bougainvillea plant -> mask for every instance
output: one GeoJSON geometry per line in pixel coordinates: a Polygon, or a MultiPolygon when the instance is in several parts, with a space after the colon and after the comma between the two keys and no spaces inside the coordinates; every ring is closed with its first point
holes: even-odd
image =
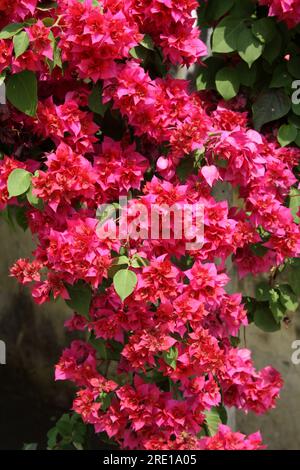
{"type": "MultiPolygon", "coordinates": [[[[227,1],[163,0],[59,0],[55,3],[33,0],[0,0],[0,79],[6,90],[7,105],[1,105],[0,154],[0,206],[2,216],[29,228],[38,244],[31,259],[19,259],[10,270],[21,284],[29,285],[34,300],[39,304],[62,297],[75,313],[65,324],[69,330],[78,332],[78,338],[64,351],[56,367],[56,380],[71,380],[77,388],[72,417],[65,415],[49,435],[50,449],[73,444],[61,431],[75,432],[77,449],[85,434],[83,423],[93,427],[96,434],[123,449],[263,449],[260,432],[247,437],[227,426],[226,408],[232,407],[261,414],[273,408],[283,383],[279,373],[271,367],[256,371],[249,350],[239,346],[239,330],[252,322],[266,331],[276,331],[297,306],[300,241],[299,218],[299,106],[291,104],[291,77],[298,78],[299,50],[296,39],[299,34],[300,0],[227,1]],[[178,209],[198,203],[204,207],[202,247],[187,249],[186,239],[173,237],[173,226],[169,238],[138,236],[135,207],[149,211],[154,204],[164,208],[175,205],[178,209]],[[230,259],[240,276],[267,274],[270,280],[258,286],[256,299],[228,292],[230,259]],[[126,210],[130,222],[126,236],[121,237],[120,196],[128,199],[126,210]],[[207,51],[195,18],[198,9],[198,23],[204,31],[212,29],[212,54],[207,51]],[[176,70],[183,66],[194,66],[190,81],[176,78],[176,70]],[[229,185],[234,196],[232,201],[222,200],[218,186],[229,185]],[[277,276],[288,268],[290,283],[280,284],[277,276]],[[99,209],[103,204],[116,209],[110,214],[99,209]],[[114,236],[100,237],[99,225],[114,236]],[[273,47],[278,38],[283,38],[281,48],[273,47]]],[[[139,218],[139,230],[146,230],[139,218]]]]}

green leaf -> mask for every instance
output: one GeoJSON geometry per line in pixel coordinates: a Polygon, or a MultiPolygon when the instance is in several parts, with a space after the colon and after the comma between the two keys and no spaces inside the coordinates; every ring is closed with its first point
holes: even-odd
{"type": "Polygon", "coordinates": [[[98,353],[100,358],[106,361],[108,358],[106,345],[105,340],[101,338],[96,338],[93,334],[88,340],[89,342],[98,353]]]}
{"type": "Polygon", "coordinates": [[[0,86],[5,82],[6,76],[6,71],[4,71],[0,73],[0,86]]]}
{"type": "Polygon", "coordinates": [[[217,407],[213,407],[210,411],[206,411],[204,412],[205,416],[205,420],[209,435],[210,437],[214,436],[217,432],[220,424],[222,424],[222,421],[219,414],[217,407]]]}
{"type": "Polygon", "coordinates": [[[207,21],[209,23],[215,20],[217,20],[223,16],[231,9],[234,3],[234,0],[210,0],[207,4],[206,12],[205,13],[205,17],[207,21]]]}
{"type": "Polygon", "coordinates": [[[149,265],[149,261],[147,259],[140,256],[136,254],[137,255],[134,255],[130,263],[132,267],[137,268],[139,268],[144,267],[149,265]]]}
{"type": "Polygon", "coordinates": [[[238,45],[237,49],[240,56],[247,64],[248,62],[249,68],[262,54],[264,45],[253,35],[251,29],[245,28],[239,34],[237,43],[238,45]]]}
{"type": "Polygon", "coordinates": [[[206,68],[203,67],[199,72],[199,73],[196,80],[196,87],[198,91],[201,91],[209,88],[210,76],[210,71],[206,68]]]}
{"type": "Polygon", "coordinates": [[[25,207],[20,206],[16,206],[18,207],[15,207],[15,215],[16,221],[21,228],[25,231],[28,229],[28,221],[26,215],[26,211],[25,207]]]}
{"type": "Polygon", "coordinates": [[[107,350],[105,340],[101,338],[97,338],[93,336],[91,336],[88,341],[98,353],[100,359],[107,360],[108,358],[107,350]]]}
{"type": "Polygon", "coordinates": [[[300,296],[300,269],[296,267],[293,267],[289,269],[288,274],[288,280],[289,284],[297,296],[300,296]]]}
{"type": "Polygon", "coordinates": [[[230,12],[230,17],[237,18],[247,18],[251,17],[252,14],[256,5],[254,1],[252,0],[235,0],[235,2],[234,6],[230,12]]]}
{"type": "Polygon", "coordinates": [[[260,282],[256,287],[255,292],[255,296],[258,301],[268,301],[270,298],[270,293],[269,295],[270,288],[269,284],[266,282],[260,282]]]}
{"type": "Polygon", "coordinates": [[[290,200],[289,207],[291,210],[292,214],[294,218],[295,223],[300,223],[300,219],[298,215],[296,214],[299,212],[300,206],[300,190],[299,190],[295,188],[291,188],[290,195],[290,200]]]}
{"type": "Polygon", "coordinates": [[[127,256],[123,255],[121,256],[113,259],[113,260],[108,272],[109,276],[109,278],[114,278],[115,274],[120,270],[127,268],[129,264],[129,259],[127,256]]]}
{"type": "Polygon", "coordinates": [[[72,431],[72,423],[68,414],[64,414],[59,420],[56,425],[57,428],[59,432],[62,436],[70,436],[72,431]]]}
{"type": "Polygon", "coordinates": [[[24,194],[29,189],[31,182],[32,174],[29,172],[23,169],[14,169],[10,174],[8,178],[7,186],[9,195],[9,197],[15,197],[24,194]]]}
{"type": "Polygon", "coordinates": [[[32,183],[26,195],[28,201],[33,207],[38,208],[42,208],[43,206],[43,201],[33,194],[33,188],[32,183]]]}
{"type": "Polygon", "coordinates": [[[49,28],[53,26],[55,23],[55,19],[50,17],[46,17],[45,19],[44,17],[42,21],[45,26],[49,28]]]}
{"type": "Polygon", "coordinates": [[[101,392],[100,396],[101,402],[101,407],[102,411],[106,412],[109,407],[110,407],[112,398],[112,394],[104,393],[106,392],[101,392]]]}
{"type": "Polygon", "coordinates": [[[119,361],[121,353],[124,347],[124,345],[123,344],[113,340],[110,340],[109,343],[109,347],[107,348],[108,360],[110,360],[119,361]]]}
{"type": "Polygon", "coordinates": [[[6,94],[8,99],[11,103],[14,106],[20,111],[30,116],[35,116],[37,107],[38,100],[37,95],[37,80],[35,74],[31,71],[26,70],[19,73],[12,75],[8,80],[6,87],[6,94]]]}
{"type": "Polygon", "coordinates": [[[187,157],[182,159],[176,169],[176,173],[179,179],[182,183],[186,181],[187,177],[189,177],[194,171],[194,160],[189,156],[187,157]]]}
{"type": "Polygon", "coordinates": [[[73,446],[79,450],[83,450],[83,445],[86,439],[87,430],[86,426],[82,421],[81,417],[78,414],[74,413],[70,415],[66,414],[62,415],[55,425],[47,434],[48,439],[48,443],[47,448],[51,450],[53,449],[58,450],[73,450],[73,446]]]}
{"type": "Polygon", "coordinates": [[[129,50],[129,52],[132,57],[136,59],[144,60],[147,56],[148,53],[146,48],[142,46],[137,46],[133,48],[129,50]]]}
{"type": "Polygon", "coordinates": [[[44,4],[36,6],[38,7],[36,8],[42,11],[47,11],[54,8],[57,8],[58,5],[57,2],[53,1],[48,1],[50,2],[45,2],[44,4]]]}
{"type": "MultiPolygon", "coordinates": [[[[255,310],[257,305],[257,302],[255,298],[247,296],[248,297],[243,297],[243,301],[246,309],[247,311],[248,317],[252,318],[254,315],[255,310]]],[[[251,319],[251,323],[253,320],[254,319],[251,319]]]]}
{"type": "Polygon", "coordinates": [[[218,71],[216,78],[216,87],[218,91],[225,100],[229,100],[236,96],[239,90],[240,84],[239,78],[237,70],[230,67],[225,67],[218,71]]]}
{"type": "Polygon", "coordinates": [[[251,244],[250,247],[251,251],[253,252],[255,256],[259,257],[263,257],[268,251],[268,249],[261,243],[251,244]]]}
{"type": "Polygon", "coordinates": [[[178,349],[174,346],[169,349],[170,350],[164,351],[163,352],[163,358],[166,363],[167,364],[175,370],[176,368],[177,361],[178,355],[178,349]]]}
{"type": "Polygon", "coordinates": [[[53,449],[56,445],[57,439],[59,432],[57,428],[55,427],[54,427],[48,431],[47,436],[47,448],[49,449],[53,449]]]}
{"type": "Polygon", "coordinates": [[[11,23],[13,24],[9,24],[2,29],[0,33],[0,39],[7,39],[12,37],[19,32],[24,28],[24,23],[11,23]]]}
{"type": "Polygon", "coordinates": [[[290,115],[289,113],[288,120],[289,124],[293,124],[297,129],[300,129],[300,116],[294,115],[296,114],[291,113],[290,115]]]}
{"type": "Polygon", "coordinates": [[[214,30],[212,41],[212,51],[215,53],[227,53],[235,51],[237,48],[237,39],[239,35],[245,28],[244,20],[238,19],[234,19],[227,17],[221,21],[214,30]]]}
{"type": "Polygon", "coordinates": [[[295,312],[297,309],[299,305],[297,297],[290,286],[287,284],[282,284],[284,285],[280,285],[279,289],[280,293],[280,301],[285,308],[289,311],[295,312]]]}
{"type": "Polygon", "coordinates": [[[296,116],[300,116],[300,103],[298,104],[292,104],[292,109],[294,113],[296,116]]]}
{"type": "Polygon", "coordinates": [[[273,315],[276,322],[280,323],[284,317],[286,312],[286,309],[285,309],[280,301],[280,294],[278,290],[279,289],[271,289],[270,292],[270,299],[269,303],[270,309],[273,315]]]}
{"type": "Polygon", "coordinates": [[[282,46],[282,38],[280,34],[276,34],[272,40],[266,44],[262,55],[266,60],[269,64],[273,64],[276,58],[280,55],[282,46]]]}
{"type": "Polygon", "coordinates": [[[102,88],[100,84],[96,84],[88,98],[88,105],[91,111],[102,116],[103,117],[105,113],[109,106],[109,103],[103,104],[102,99],[102,88]]]}
{"type": "Polygon", "coordinates": [[[241,341],[239,337],[235,337],[231,336],[230,339],[230,343],[232,347],[236,348],[240,345],[241,341]]]}
{"type": "Polygon", "coordinates": [[[245,86],[252,87],[254,84],[256,80],[257,76],[257,65],[253,64],[251,68],[243,61],[238,64],[236,68],[240,82],[241,84],[245,86]]]}
{"type": "Polygon", "coordinates": [[[211,56],[206,59],[203,64],[199,69],[199,73],[196,82],[197,89],[198,91],[206,89],[210,89],[215,88],[215,76],[217,72],[220,68],[224,66],[225,61],[220,57],[215,56],[211,56]]]}
{"type": "Polygon", "coordinates": [[[23,450],[37,450],[38,444],[36,443],[24,443],[22,451],[23,450]]]}
{"type": "Polygon", "coordinates": [[[137,284],[137,277],[135,273],[134,272],[127,269],[122,269],[124,270],[119,270],[115,275],[113,279],[113,282],[116,293],[118,294],[122,301],[124,301],[127,297],[131,295],[135,288],[137,284]]]}
{"type": "Polygon", "coordinates": [[[217,407],[216,408],[217,410],[222,423],[223,424],[227,424],[228,420],[228,416],[227,411],[225,407],[226,406],[220,405],[217,407]]]}
{"type": "Polygon", "coordinates": [[[110,205],[106,205],[103,207],[100,206],[97,210],[96,214],[96,218],[99,220],[100,224],[100,226],[106,221],[110,219],[115,219],[116,217],[116,212],[117,208],[112,204],[108,204],[110,205]]]}
{"type": "Polygon", "coordinates": [[[296,139],[298,133],[297,129],[294,125],[290,124],[283,124],[279,129],[277,139],[281,146],[284,147],[288,145],[296,139]]]}
{"type": "Polygon", "coordinates": [[[50,39],[53,51],[53,61],[50,61],[50,65],[49,65],[51,73],[53,71],[55,67],[61,68],[62,69],[63,67],[61,54],[61,50],[58,46],[59,39],[55,38],[52,31],[50,31],[49,35],[49,39],[50,39]]]}
{"type": "Polygon", "coordinates": [[[154,50],[154,44],[152,39],[150,35],[146,34],[140,43],[140,45],[147,49],[152,50],[154,50]]]}
{"type": "Polygon", "coordinates": [[[279,324],[275,321],[274,317],[270,309],[267,305],[265,306],[261,306],[257,308],[254,314],[254,322],[257,327],[266,332],[275,332],[279,330],[280,330],[280,324],[279,324]]]}
{"type": "Polygon", "coordinates": [[[272,41],[272,40],[276,34],[277,30],[276,25],[274,19],[270,18],[263,18],[256,20],[252,25],[252,32],[253,34],[260,42],[265,43],[272,41]]]}
{"type": "Polygon", "coordinates": [[[289,72],[292,76],[296,78],[300,78],[300,57],[298,56],[293,56],[295,57],[291,57],[289,61],[287,63],[287,68],[289,72]]]}
{"type": "Polygon", "coordinates": [[[92,293],[91,288],[86,284],[78,283],[73,285],[68,285],[67,288],[70,298],[69,300],[66,300],[67,305],[77,313],[89,319],[89,314],[90,306],[92,298],[92,293]]]}
{"type": "Polygon", "coordinates": [[[278,65],[275,69],[273,73],[273,76],[269,87],[271,88],[290,87],[291,87],[292,82],[293,80],[289,73],[288,73],[286,64],[284,63],[283,63],[278,65]]]}
{"type": "Polygon", "coordinates": [[[20,32],[16,34],[13,38],[13,42],[15,55],[16,58],[23,54],[27,49],[29,46],[30,42],[29,37],[26,31],[20,31],[20,32]]]}
{"type": "Polygon", "coordinates": [[[118,257],[113,259],[113,260],[112,264],[115,265],[129,265],[129,258],[127,256],[123,255],[122,255],[118,257]]]}
{"type": "Polygon", "coordinates": [[[254,103],[252,108],[253,112],[253,118],[256,130],[260,130],[263,125],[272,121],[277,120],[281,118],[287,114],[291,108],[291,103],[290,99],[285,92],[281,89],[269,89],[271,90],[266,90],[259,95],[257,99],[254,103]]]}

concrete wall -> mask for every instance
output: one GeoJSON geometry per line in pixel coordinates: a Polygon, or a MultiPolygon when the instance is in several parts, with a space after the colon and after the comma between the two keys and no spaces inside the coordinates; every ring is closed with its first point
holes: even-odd
{"type": "MultiPolygon", "coordinates": [[[[253,357],[257,370],[269,365],[277,369],[282,375],[284,383],[280,398],[275,409],[262,416],[258,416],[253,413],[246,415],[241,412],[236,412],[236,425],[237,429],[247,434],[260,430],[262,434],[264,442],[270,450],[291,450],[300,449],[300,365],[294,365],[291,359],[293,353],[292,344],[295,340],[300,340],[300,310],[295,313],[289,315],[291,321],[288,326],[282,326],[281,330],[275,333],[265,333],[259,329],[254,325],[247,327],[245,331],[245,338],[242,339],[241,347],[248,347],[252,352],[253,357]]],[[[250,275],[242,281],[238,283],[237,288],[245,295],[254,295],[254,285],[250,275]]],[[[284,283],[284,278],[279,280],[284,283]]]]}
{"type": "MultiPolygon", "coordinates": [[[[53,383],[53,366],[60,356],[61,350],[66,341],[66,335],[63,325],[65,318],[71,313],[64,302],[48,303],[41,306],[35,305],[27,288],[20,286],[16,280],[8,276],[10,266],[20,257],[31,257],[31,253],[34,247],[29,231],[24,233],[21,229],[12,230],[5,221],[0,219],[0,339],[6,343],[6,365],[0,367],[0,375],[1,379],[10,375],[17,385],[19,376],[25,374],[28,381],[39,388],[42,394],[59,402],[59,387],[53,383]]],[[[1,380],[1,388],[3,385],[3,380],[1,380]]]]}
{"type": "Polygon", "coordinates": [[[274,367],[281,373],[284,380],[284,387],[276,408],[265,415],[261,416],[257,416],[252,413],[246,414],[238,412],[236,417],[237,429],[248,434],[261,429],[264,441],[270,450],[300,450],[300,365],[297,366],[292,363],[291,356],[294,351],[291,347],[292,342],[296,339],[300,339],[299,320],[299,313],[294,317],[290,326],[278,332],[270,334],[266,334],[254,326],[247,328],[246,337],[247,347],[253,351],[253,356],[256,366],[260,368],[270,365],[274,367]]]}

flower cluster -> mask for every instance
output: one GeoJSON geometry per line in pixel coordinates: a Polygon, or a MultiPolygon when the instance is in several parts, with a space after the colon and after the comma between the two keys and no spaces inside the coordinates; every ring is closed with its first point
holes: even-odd
{"type": "Polygon", "coordinates": [[[62,22],[61,20],[62,33],[60,39],[60,45],[63,55],[63,59],[70,62],[71,67],[77,70],[81,78],[89,77],[95,82],[99,79],[109,78],[115,76],[117,72],[116,64],[115,60],[120,60],[129,56],[130,49],[137,45],[143,37],[136,24],[131,18],[130,14],[122,9],[113,11],[105,5],[103,8],[94,8],[91,1],[86,1],[81,3],[76,0],[68,0],[61,2],[62,22]]]}
{"type": "MultiPolygon", "coordinates": [[[[76,340],[64,351],[56,369],[56,380],[72,380],[78,389],[72,408],[99,433],[105,433],[124,449],[261,449],[260,433],[247,437],[220,423],[217,433],[210,437],[207,427],[209,413],[227,406],[261,414],[274,407],[282,385],[281,376],[271,366],[256,371],[249,350],[237,348],[239,329],[248,325],[247,311],[241,293],[229,293],[230,274],[227,261],[231,261],[241,276],[266,272],[300,253],[300,228],[286,202],[292,188],[297,185],[294,168],[299,164],[300,151],[291,147],[281,148],[272,137],[253,130],[242,102],[237,107],[211,99],[211,94],[191,92],[190,81],[172,77],[172,66],[196,63],[206,53],[192,14],[197,5],[194,0],[116,0],[92,1],[60,0],[45,14],[36,12],[33,21],[25,24],[30,46],[16,58],[12,38],[3,39],[0,45],[0,67],[9,75],[25,70],[35,72],[38,82],[38,105],[34,116],[25,115],[9,104],[10,124],[18,138],[5,147],[5,156],[0,162],[0,210],[16,207],[24,211],[29,227],[38,243],[32,259],[19,259],[10,270],[21,284],[29,284],[34,299],[38,304],[60,296],[73,306],[74,313],[65,326],[78,334],[88,332],[88,341],[76,340]],[[155,206],[181,210],[195,203],[204,207],[202,248],[186,249],[187,233],[180,238],[175,236],[175,222],[171,219],[170,236],[166,238],[143,236],[150,222],[137,218],[136,206],[149,212],[155,206]],[[29,192],[11,198],[7,188],[8,180],[16,168],[31,171],[29,192]],[[114,280],[120,270],[137,281],[127,296],[117,292],[114,280]],[[130,223],[125,237],[116,236],[123,229],[119,211],[119,196],[128,197],[127,214],[130,223]],[[215,186],[228,186],[234,194],[233,202],[216,196],[215,186]],[[101,203],[112,205],[116,210],[113,216],[98,212],[101,203]],[[104,230],[115,229],[115,236],[99,236],[99,221],[104,230]],[[143,48],[144,60],[131,52],[139,43],[143,48]]],[[[6,24],[33,13],[36,1],[18,1],[6,24]]]]}
{"type": "MultiPolygon", "coordinates": [[[[129,7],[142,32],[150,35],[157,46],[161,46],[164,56],[174,64],[184,64],[189,65],[195,62],[206,54],[206,47],[199,37],[199,33],[198,29],[194,27],[195,19],[192,14],[198,7],[198,3],[194,0],[168,0],[170,1],[155,0],[150,2],[147,0],[131,0],[129,7]]],[[[108,0],[108,4],[115,3],[110,0],[108,0]]]]}
{"type": "Polygon", "coordinates": [[[221,425],[217,434],[211,439],[204,438],[200,443],[200,448],[206,450],[257,450],[265,448],[261,444],[261,437],[259,433],[255,433],[246,438],[243,434],[239,433],[233,433],[228,426],[221,425]]]}
{"type": "Polygon", "coordinates": [[[116,141],[108,137],[104,137],[99,153],[94,157],[94,171],[96,172],[98,185],[98,195],[100,201],[110,201],[116,199],[122,194],[126,195],[130,189],[135,189],[139,190],[143,179],[144,174],[149,167],[149,161],[138,152],[136,151],[135,144],[127,145],[124,143],[116,141]]]}
{"type": "MultiPolygon", "coordinates": [[[[9,0],[0,0],[0,8],[1,16],[4,16],[3,22],[6,22],[9,20],[23,20],[30,15],[33,15],[37,6],[38,0],[17,0],[13,2],[9,0]]],[[[0,24],[2,23],[2,19],[1,17],[0,24]]]]}
{"type": "Polygon", "coordinates": [[[94,122],[92,113],[87,112],[80,110],[80,104],[86,104],[86,97],[74,92],[66,95],[64,104],[56,106],[51,97],[43,101],[39,102],[37,113],[37,118],[34,124],[34,131],[38,134],[45,138],[49,137],[58,145],[61,143],[66,143],[78,153],[85,153],[93,150],[93,143],[98,142],[94,135],[100,129],[94,122]]]}
{"type": "Polygon", "coordinates": [[[300,4],[299,0],[260,0],[260,4],[269,6],[269,16],[276,16],[280,21],[284,21],[290,29],[296,26],[300,23],[300,4]]]}

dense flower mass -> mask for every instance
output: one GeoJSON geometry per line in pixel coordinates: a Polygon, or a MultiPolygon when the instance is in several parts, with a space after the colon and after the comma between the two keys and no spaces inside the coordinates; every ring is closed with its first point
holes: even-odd
{"type": "Polygon", "coordinates": [[[284,21],[290,28],[297,26],[300,22],[300,0],[260,0],[260,4],[269,6],[269,16],[276,16],[280,21],[284,21]]]}
{"type": "MultiPolygon", "coordinates": [[[[20,20],[24,20],[28,15],[33,15],[37,6],[38,0],[17,0],[13,2],[9,0],[0,0],[0,9],[1,15],[6,16],[6,19],[20,20]]],[[[0,19],[0,23],[2,22],[0,19]]],[[[4,23],[5,19],[3,22],[4,23]]]]}
{"type": "MultiPolygon", "coordinates": [[[[230,274],[227,261],[232,261],[241,277],[269,272],[300,253],[300,229],[295,216],[286,204],[291,188],[298,186],[293,168],[299,164],[300,150],[281,146],[272,137],[253,130],[242,102],[235,107],[191,90],[190,81],[174,78],[174,66],[196,64],[207,52],[192,14],[199,3],[193,0],[103,0],[59,0],[45,12],[36,0],[0,1],[1,25],[27,20],[20,28],[28,36],[28,48],[17,53],[10,35],[0,40],[0,70],[10,78],[24,70],[38,79],[38,103],[33,113],[7,104],[3,121],[9,133],[0,167],[0,210],[23,210],[29,227],[37,242],[32,261],[20,258],[10,270],[21,284],[29,284],[34,300],[40,304],[57,297],[65,299],[75,312],[65,325],[71,331],[88,333],[88,340],[76,339],[63,353],[56,367],[56,380],[71,380],[78,389],[72,408],[99,433],[105,433],[123,449],[206,449],[251,450],[263,448],[259,432],[248,437],[220,423],[214,435],[208,428],[208,415],[227,406],[261,414],[273,408],[282,386],[280,374],[270,366],[256,371],[249,350],[238,347],[240,328],[248,325],[247,309],[241,293],[229,293],[230,274]],[[150,221],[137,218],[137,212],[149,212],[153,206],[182,210],[197,203],[204,207],[202,247],[186,248],[187,235],[175,237],[175,221],[171,220],[170,235],[166,238],[145,236],[150,221]],[[128,199],[126,210],[130,223],[125,236],[121,236],[120,195],[128,199]],[[12,180],[17,169],[30,181],[24,191],[16,192],[12,180]],[[232,202],[216,196],[215,187],[228,186],[235,196],[232,202]],[[132,278],[136,281],[127,296],[123,292],[132,278]],[[115,279],[121,271],[125,277],[118,289],[115,279]],[[107,212],[98,210],[100,204],[110,204],[107,212]]],[[[282,13],[299,2],[268,2],[273,8],[269,11],[290,22],[282,13]]]]}
{"type": "MultiPolygon", "coordinates": [[[[155,0],[151,1],[147,0],[133,0],[128,2],[130,11],[137,22],[141,32],[149,34],[152,38],[156,45],[161,47],[164,56],[169,59],[172,64],[184,64],[189,65],[205,55],[206,51],[206,47],[199,37],[199,32],[194,26],[195,20],[192,14],[193,10],[197,10],[198,4],[195,0],[168,0],[170,1],[155,0]]],[[[110,0],[108,0],[108,4],[115,3],[110,0]]]]}
{"type": "Polygon", "coordinates": [[[247,439],[242,433],[233,433],[228,426],[221,425],[217,434],[211,439],[204,438],[200,443],[200,448],[207,450],[257,450],[265,448],[261,444],[261,437],[259,433],[252,434],[247,439]]]}

